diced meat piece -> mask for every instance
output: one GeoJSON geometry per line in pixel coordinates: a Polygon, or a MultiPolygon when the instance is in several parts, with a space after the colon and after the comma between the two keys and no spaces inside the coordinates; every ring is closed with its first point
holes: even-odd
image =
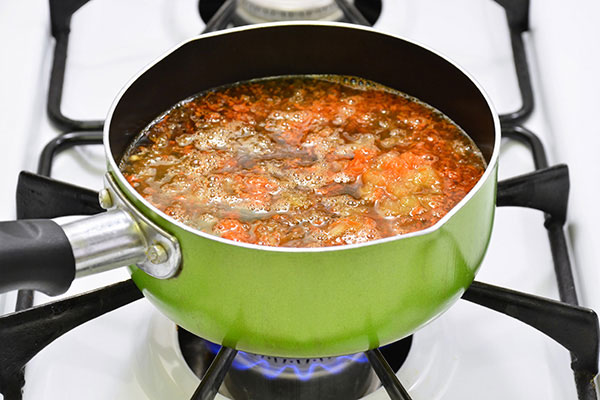
{"type": "Polygon", "coordinates": [[[251,238],[249,231],[249,226],[237,220],[233,219],[225,219],[215,225],[213,229],[213,233],[217,234],[226,239],[243,242],[248,242],[251,238]]]}
{"type": "Polygon", "coordinates": [[[352,217],[341,218],[329,225],[326,231],[328,237],[327,244],[331,245],[350,244],[360,243],[372,240],[379,239],[381,235],[377,228],[377,224],[372,218],[364,216],[350,216],[352,217]]]}

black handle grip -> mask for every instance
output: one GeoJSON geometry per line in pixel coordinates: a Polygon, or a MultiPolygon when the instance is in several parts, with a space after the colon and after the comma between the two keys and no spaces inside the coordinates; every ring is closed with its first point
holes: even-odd
{"type": "Polygon", "coordinates": [[[52,296],[64,293],[70,286],[75,277],[75,262],[71,246],[65,234],[60,226],[52,220],[19,220],[13,221],[0,222],[0,293],[16,289],[30,289],[37,290],[52,296]]]}

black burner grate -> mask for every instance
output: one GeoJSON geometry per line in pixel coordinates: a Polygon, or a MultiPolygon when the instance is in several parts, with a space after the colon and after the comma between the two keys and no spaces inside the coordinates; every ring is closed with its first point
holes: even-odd
{"type": "MultiPolygon", "coordinates": [[[[579,400],[597,400],[593,379],[598,374],[598,318],[592,310],[579,307],[564,231],[569,185],[567,166],[561,165],[549,168],[544,147],[536,135],[519,124],[528,118],[533,111],[534,101],[523,37],[529,28],[529,0],[496,0],[506,12],[522,104],[518,110],[501,116],[503,137],[517,140],[530,147],[536,168],[535,172],[499,182],[497,205],[535,208],[544,212],[561,301],[556,301],[476,282],[463,295],[464,299],[506,314],[530,325],[551,337],[570,351],[579,400]]],[[[64,132],[77,132],[63,134],[49,143],[41,154],[37,175],[24,172],[20,176],[17,194],[17,212],[19,218],[46,218],[72,214],[92,214],[103,211],[99,206],[95,192],[49,179],[54,155],[70,147],[101,143],[102,121],[78,121],[64,116],[60,109],[64,79],[71,16],[88,0],[50,0],[52,35],[56,40],[48,99],[48,113],[52,122],[64,132]]],[[[85,322],[141,298],[141,294],[131,280],[67,299],[32,308],[33,292],[20,290],[17,301],[17,312],[0,317],[0,342],[12,344],[0,348],[0,391],[7,400],[21,400],[24,381],[23,369],[28,361],[56,338],[85,322]]],[[[204,376],[192,399],[212,399],[216,394],[236,353],[234,349],[222,348],[204,376]]],[[[368,358],[392,400],[411,399],[378,348],[367,352],[368,358]]],[[[207,23],[205,31],[220,30],[230,22],[236,0],[225,0],[215,7],[216,12],[207,23]]],[[[366,24],[365,18],[353,3],[343,0],[335,0],[352,23],[366,24]]],[[[360,5],[369,2],[365,0],[354,3],[363,11],[360,5]]]]}

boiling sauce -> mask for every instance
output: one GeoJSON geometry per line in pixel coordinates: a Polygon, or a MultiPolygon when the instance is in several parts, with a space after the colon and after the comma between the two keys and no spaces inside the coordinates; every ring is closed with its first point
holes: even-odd
{"type": "Polygon", "coordinates": [[[482,155],[470,138],[454,123],[438,111],[414,98],[374,83],[357,78],[333,76],[290,76],[244,82],[202,93],[179,103],[158,118],[147,127],[122,159],[120,168],[131,185],[145,198],[164,213],[189,226],[227,239],[270,246],[311,247],[352,244],[420,230],[433,225],[460,201],[478,181],[486,166],[482,155]]]}

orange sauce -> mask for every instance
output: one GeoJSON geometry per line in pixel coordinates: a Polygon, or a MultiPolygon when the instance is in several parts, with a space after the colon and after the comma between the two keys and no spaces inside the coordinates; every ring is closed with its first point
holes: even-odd
{"type": "Polygon", "coordinates": [[[332,76],[293,76],[245,82],[205,92],[179,103],[148,126],[123,158],[120,167],[130,184],[146,199],[166,214],[189,226],[227,239],[270,246],[312,247],[351,244],[420,230],[433,225],[460,201],[478,181],[486,167],[482,155],[473,142],[458,126],[438,111],[415,99],[377,84],[357,78],[332,76]]]}

